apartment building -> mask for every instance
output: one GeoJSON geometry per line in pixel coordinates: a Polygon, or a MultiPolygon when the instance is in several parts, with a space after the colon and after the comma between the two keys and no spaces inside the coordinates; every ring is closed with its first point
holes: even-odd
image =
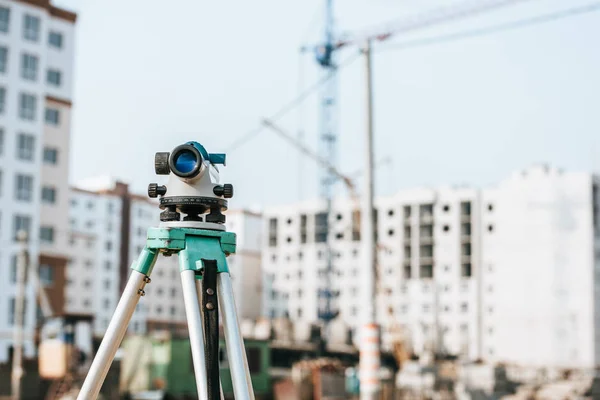
{"type": "MultiPolygon", "coordinates": [[[[52,306],[59,310],[63,305],[62,289],[64,273],[66,241],[68,192],[66,188],[68,161],[74,49],[75,14],[54,6],[48,1],[4,1],[0,2],[0,210],[0,240],[2,244],[0,261],[0,363],[7,361],[13,333],[16,270],[15,257],[18,247],[14,240],[17,230],[28,231],[31,267],[40,269],[52,306]]],[[[25,329],[25,356],[33,356],[33,339],[35,319],[35,290],[30,280],[26,292],[25,329]]]]}
{"type": "MultiPolygon", "coordinates": [[[[589,174],[567,173],[544,166],[535,166],[517,173],[493,187],[482,189],[451,187],[406,190],[376,200],[378,251],[376,299],[364,299],[361,286],[365,272],[362,265],[360,239],[360,214],[351,201],[336,201],[328,222],[334,258],[333,289],[339,292],[335,306],[340,313],[339,318],[354,330],[360,325],[361,302],[376,301],[377,318],[382,327],[383,348],[389,346],[391,325],[399,325],[410,348],[417,354],[432,351],[495,362],[509,362],[529,366],[592,367],[600,363],[600,342],[598,308],[600,261],[598,178],[589,174]]],[[[263,271],[263,314],[272,317],[288,316],[292,320],[317,322],[318,293],[325,281],[325,204],[316,201],[267,209],[264,214],[263,271]]]]}

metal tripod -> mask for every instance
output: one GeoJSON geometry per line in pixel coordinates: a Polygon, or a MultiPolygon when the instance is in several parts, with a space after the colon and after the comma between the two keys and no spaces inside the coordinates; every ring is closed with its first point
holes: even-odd
{"type": "Polygon", "coordinates": [[[235,399],[255,400],[243,340],[238,321],[231,280],[225,256],[235,253],[236,237],[234,233],[224,231],[224,227],[217,223],[191,222],[163,222],[159,228],[149,228],[146,246],[131,267],[132,272],[77,399],[82,400],[96,399],[139,300],[144,294],[145,285],[151,282],[150,275],[159,254],[167,255],[178,254],[185,308],[189,332],[198,398],[202,400],[218,400],[222,395],[220,388],[218,351],[219,341],[219,308],[221,308],[226,347],[230,366],[235,399]]]}

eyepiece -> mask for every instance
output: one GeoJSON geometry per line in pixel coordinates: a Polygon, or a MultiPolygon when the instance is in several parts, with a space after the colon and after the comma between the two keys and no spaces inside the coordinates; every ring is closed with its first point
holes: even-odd
{"type": "Polygon", "coordinates": [[[179,146],[174,149],[169,158],[168,165],[171,171],[176,175],[182,178],[192,178],[198,175],[201,169],[203,160],[202,156],[197,148],[190,144],[185,144],[179,146]]]}

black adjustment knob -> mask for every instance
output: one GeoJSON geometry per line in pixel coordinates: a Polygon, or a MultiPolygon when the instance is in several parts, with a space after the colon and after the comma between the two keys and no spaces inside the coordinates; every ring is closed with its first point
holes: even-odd
{"type": "Polygon", "coordinates": [[[215,186],[213,189],[213,193],[218,196],[221,196],[225,198],[232,198],[233,196],[233,185],[229,184],[225,184],[221,186],[215,186]]]}
{"type": "Polygon", "coordinates": [[[167,210],[166,210],[160,213],[160,221],[164,222],[173,221],[180,221],[180,213],[175,211],[167,210]]]}
{"type": "Polygon", "coordinates": [[[166,194],[167,190],[166,186],[162,185],[159,185],[155,183],[151,183],[148,187],[148,196],[151,198],[155,198],[159,196],[163,196],[166,194]]]}
{"type": "Polygon", "coordinates": [[[155,170],[156,174],[161,175],[169,175],[170,173],[170,169],[168,161],[169,161],[170,153],[168,152],[157,152],[155,155],[155,170]]]}
{"type": "Polygon", "coordinates": [[[224,224],[226,220],[225,216],[221,213],[220,209],[214,208],[212,209],[211,209],[210,213],[205,216],[205,222],[211,223],[224,224]]]}

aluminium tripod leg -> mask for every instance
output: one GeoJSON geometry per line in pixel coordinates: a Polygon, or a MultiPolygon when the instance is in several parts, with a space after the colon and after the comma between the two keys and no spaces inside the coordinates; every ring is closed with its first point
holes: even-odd
{"type": "Polygon", "coordinates": [[[96,399],[98,395],[119,346],[126,332],[128,324],[140,298],[144,293],[143,289],[150,280],[149,276],[158,255],[158,251],[145,248],[140,255],[137,262],[133,264],[131,274],[101,343],[77,398],[77,400],[92,400],[96,399]]]}
{"type": "Polygon", "coordinates": [[[196,383],[199,400],[208,400],[207,374],[205,364],[206,359],[204,349],[203,325],[200,305],[198,299],[200,293],[197,289],[195,271],[191,270],[183,270],[181,273],[182,287],[191,348],[196,383]]]}
{"type": "Polygon", "coordinates": [[[222,272],[218,274],[217,286],[224,330],[227,353],[231,372],[234,395],[236,400],[254,400],[254,394],[243,340],[237,316],[236,308],[231,280],[231,278],[228,272],[222,272]]]}

